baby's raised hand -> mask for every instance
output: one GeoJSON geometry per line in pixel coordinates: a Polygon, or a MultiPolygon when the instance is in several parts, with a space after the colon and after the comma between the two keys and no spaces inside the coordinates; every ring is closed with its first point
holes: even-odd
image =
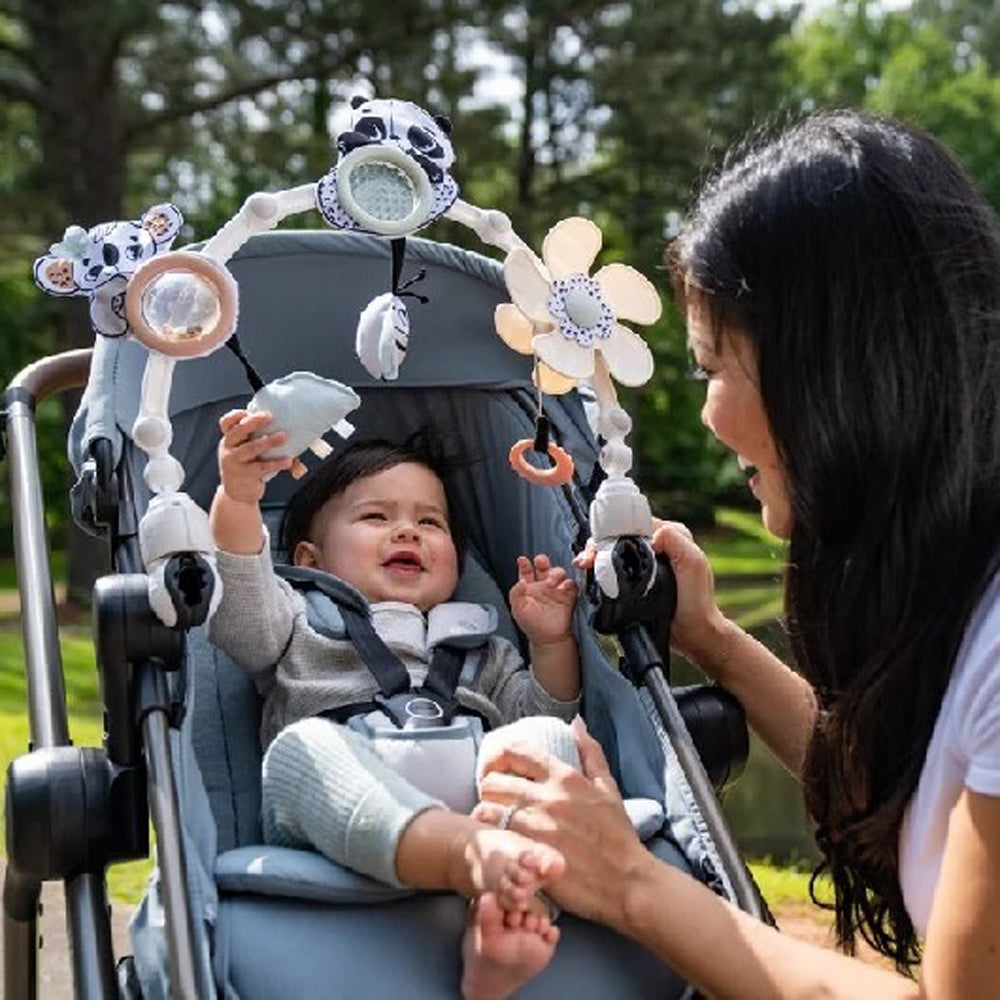
{"type": "Polygon", "coordinates": [[[511,611],[516,623],[532,643],[544,644],[563,640],[571,634],[572,614],[578,591],[577,586],[562,567],[553,567],[547,555],[541,554],[535,556],[533,561],[524,556],[517,558],[519,578],[509,592],[511,611]]]}
{"type": "Polygon", "coordinates": [[[230,499],[242,503],[257,504],[262,497],[267,479],[275,473],[292,467],[294,459],[286,457],[267,459],[261,458],[265,453],[282,444],[286,438],[285,432],[260,434],[271,421],[271,414],[266,411],[251,413],[240,408],[228,412],[220,418],[219,424],[222,435],[218,450],[220,481],[223,490],[230,499]]]}

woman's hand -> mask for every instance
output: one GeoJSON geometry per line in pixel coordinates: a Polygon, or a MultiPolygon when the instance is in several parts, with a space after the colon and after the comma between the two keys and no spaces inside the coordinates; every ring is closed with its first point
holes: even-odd
{"type": "Polygon", "coordinates": [[[723,680],[720,675],[729,657],[729,648],[735,627],[724,616],[718,606],[714,589],[714,576],[706,555],[694,540],[691,531],[681,522],[657,521],[651,543],[654,552],[668,559],[676,581],[677,591],[677,605],[670,632],[670,646],[703,669],[716,680],[723,680]]]}
{"type": "Polygon", "coordinates": [[[472,815],[483,822],[497,824],[505,815],[507,828],[557,848],[567,860],[566,873],[545,889],[562,908],[621,930],[626,927],[631,887],[641,883],[646,866],[655,862],[636,836],[600,745],[588,734],[581,718],[573,722],[583,773],[542,750],[524,745],[501,747],[483,762],[484,770],[480,793],[482,800],[472,815]]]}

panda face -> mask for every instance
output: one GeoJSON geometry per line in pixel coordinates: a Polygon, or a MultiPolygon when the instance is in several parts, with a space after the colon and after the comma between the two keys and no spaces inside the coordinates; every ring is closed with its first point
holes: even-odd
{"type": "Polygon", "coordinates": [[[316,185],[316,207],[333,228],[397,237],[416,232],[449,210],[458,197],[458,184],[448,171],[455,159],[447,118],[433,116],[413,103],[399,100],[354,98],[350,128],[337,135],[338,161],[316,185]]]}
{"type": "Polygon", "coordinates": [[[446,131],[442,124],[423,109],[410,102],[389,99],[367,101],[355,108],[351,128],[337,136],[337,153],[342,157],[354,149],[370,144],[392,144],[414,159],[425,169],[432,183],[440,183],[455,157],[453,147],[446,131]]]}

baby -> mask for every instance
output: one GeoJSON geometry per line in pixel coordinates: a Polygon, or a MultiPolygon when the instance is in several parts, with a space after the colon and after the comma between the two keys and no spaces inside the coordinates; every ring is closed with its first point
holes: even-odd
{"type": "MultiPolygon", "coordinates": [[[[560,853],[507,830],[485,825],[400,776],[380,755],[379,746],[337,714],[349,706],[371,705],[381,689],[351,641],[317,631],[304,596],[274,572],[259,504],[267,477],[293,467],[293,459],[262,457],[285,442],[284,433],[267,433],[270,413],[233,410],[221,418],[220,481],[210,513],[224,589],[223,600],[211,624],[212,639],[250,671],[264,700],[263,827],[269,843],[311,846],[341,864],[388,883],[456,892],[476,899],[463,943],[462,993],[466,1000],[503,1000],[546,966],[559,938],[538,893],[565,870],[560,853]]],[[[427,615],[449,602],[458,582],[460,555],[453,509],[431,450],[414,439],[401,445],[372,441],[351,446],[319,467],[293,497],[284,518],[285,549],[293,565],[336,577],[364,597],[376,635],[406,669],[413,689],[428,678],[427,615]]],[[[531,668],[526,669],[512,644],[490,635],[474,680],[454,692],[461,709],[479,715],[492,729],[486,739],[505,739],[504,724],[517,720],[518,739],[536,738],[575,764],[575,743],[566,722],[576,714],[580,690],[579,655],[570,625],[578,590],[565,571],[540,555],[518,558],[519,579],[508,594],[512,615],[530,643],[531,668]]]]}

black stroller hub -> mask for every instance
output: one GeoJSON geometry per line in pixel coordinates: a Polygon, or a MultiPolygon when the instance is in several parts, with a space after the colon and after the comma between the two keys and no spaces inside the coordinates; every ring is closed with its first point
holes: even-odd
{"type": "Polygon", "coordinates": [[[149,849],[147,825],[140,829],[128,820],[135,797],[146,795],[141,776],[132,769],[117,767],[101,749],[73,746],[42,748],[14,760],[8,769],[6,790],[7,828],[6,834],[8,861],[24,876],[38,882],[71,877],[81,872],[100,872],[109,863],[146,856],[149,849]]]}

